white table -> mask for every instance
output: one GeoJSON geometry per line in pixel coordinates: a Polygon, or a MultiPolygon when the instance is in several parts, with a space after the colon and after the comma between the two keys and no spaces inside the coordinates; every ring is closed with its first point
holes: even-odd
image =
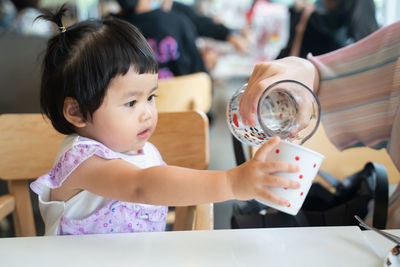
{"type": "MultiPolygon", "coordinates": [[[[383,258],[388,250],[394,245],[372,232],[361,232],[358,227],[344,227],[283,228],[260,229],[172,232],[71,236],[33,237],[25,238],[0,238],[0,266],[134,266],[246,266],[308,266],[336,266],[382,266],[383,258]]],[[[393,234],[400,234],[400,230],[394,230],[393,234]]]]}
{"type": "MultiPolygon", "coordinates": [[[[386,256],[389,250],[395,246],[395,244],[389,240],[379,235],[372,231],[363,231],[362,233],[367,241],[367,242],[371,249],[375,254],[377,256],[381,258],[387,257],[386,256]]],[[[395,229],[397,230],[384,230],[386,231],[397,236],[400,236],[400,229],[395,229]]]]}

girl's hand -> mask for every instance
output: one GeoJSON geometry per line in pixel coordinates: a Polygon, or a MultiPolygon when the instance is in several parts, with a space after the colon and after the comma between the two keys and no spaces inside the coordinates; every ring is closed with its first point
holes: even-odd
{"type": "Polygon", "coordinates": [[[262,93],[268,86],[277,81],[282,80],[296,80],[306,85],[311,89],[318,87],[318,73],[313,64],[305,59],[294,57],[289,57],[269,62],[261,63],[256,65],[248,82],[248,85],[240,101],[239,110],[241,116],[244,123],[249,126],[255,126],[256,124],[255,113],[257,109],[258,101],[262,93]]]}
{"type": "Polygon", "coordinates": [[[237,167],[227,171],[228,181],[229,181],[234,198],[242,200],[246,200],[256,198],[262,198],[283,206],[287,206],[290,203],[285,199],[280,197],[271,192],[268,187],[284,187],[296,189],[300,187],[299,183],[273,174],[277,172],[299,172],[299,166],[284,162],[269,162],[265,160],[268,155],[280,141],[279,137],[274,137],[257,150],[256,154],[252,159],[237,167]]]}

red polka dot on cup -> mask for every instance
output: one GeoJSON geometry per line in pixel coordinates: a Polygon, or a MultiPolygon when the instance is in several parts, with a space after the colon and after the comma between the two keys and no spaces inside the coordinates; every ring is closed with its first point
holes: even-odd
{"type": "Polygon", "coordinates": [[[264,199],[256,199],[264,204],[273,208],[295,216],[303,204],[309,190],[324,157],[320,154],[307,148],[292,143],[282,139],[281,141],[266,157],[265,161],[282,162],[287,162],[299,167],[298,171],[294,172],[281,172],[277,175],[301,184],[299,189],[293,189],[287,186],[277,187],[269,187],[269,190],[273,193],[287,200],[287,205],[281,206],[264,199]]]}

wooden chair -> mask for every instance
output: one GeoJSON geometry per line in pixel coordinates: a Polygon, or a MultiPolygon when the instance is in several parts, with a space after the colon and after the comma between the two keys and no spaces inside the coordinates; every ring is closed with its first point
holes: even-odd
{"type": "Polygon", "coordinates": [[[194,110],[200,110],[206,113],[210,111],[212,98],[212,84],[210,76],[206,73],[193,73],[195,74],[190,74],[167,79],[163,79],[159,80],[156,102],[157,108],[159,112],[181,111],[194,110]]]}
{"type": "MultiPolygon", "coordinates": [[[[1,114],[0,119],[0,179],[7,180],[9,187],[9,194],[0,197],[0,220],[12,212],[13,214],[16,236],[35,236],[36,232],[29,191],[28,180],[36,178],[50,170],[52,166],[60,145],[65,136],[55,131],[49,122],[45,120],[41,114],[1,114]]],[[[202,112],[188,111],[182,112],[160,113],[157,128],[150,141],[158,148],[165,162],[172,165],[198,169],[206,169],[209,161],[209,151],[208,120],[202,112]]],[[[176,217],[173,230],[197,229],[213,229],[213,207],[209,204],[176,208],[176,217]]]]}
{"type": "MultiPolygon", "coordinates": [[[[190,168],[203,170],[207,169],[209,161],[209,135],[208,120],[203,112],[195,111],[184,111],[180,112],[163,112],[159,113],[159,119],[156,131],[152,136],[149,141],[155,145],[160,152],[164,160],[168,165],[172,165],[190,168]]],[[[212,204],[204,204],[200,205],[187,207],[175,207],[175,217],[173,230],[190,230],[188,229],[200,230],[213,229],[213,208],[212,204]]]]}
{"type": "MultiPolygon", "coordinates": [[[[391,184],[397,184],[400,179],[400,174],[385,149],[376,150],[368,147],[357,147],[339,151],[330,141],[326,133],[322,124],[321,123],[316,133],[303,145],[324,155],[325,159],[321,165],[320,169],[329,173],[341,180],[350,175],[362,169],[367,162],[372,161],[384,165],[386,168],[390,185],[391,184]]],[[[322,182],[322,179],[317,180],[322,182]]]]}

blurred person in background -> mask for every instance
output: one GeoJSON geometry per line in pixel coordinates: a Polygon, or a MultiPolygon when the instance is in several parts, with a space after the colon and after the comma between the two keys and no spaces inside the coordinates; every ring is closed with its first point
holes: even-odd
{"type": "Polygon", "coordinates": [[[315,56],[322,54],[338,49],[361,39],[375,31],[379,28],[375,14],[375,5],[373,0],[317,0],[314,5],[310,4],[306,1],[302,0],[296,0],[290,10],[290,32],[288,44],[281,52],[278,58],[289,56],[299,56],[305,58],[309,52],[315,56]]]}
{"type": "Polygon", "coordinates": [[[249,46],[249,41],[244,28],[243,31],[230,29],[223,24],[216,21],[212,18],[199,14],[192,6],[181,3],[171,0],[164,0],[162,4],[163,10],[168,11],[177,12],[184,15],[188,17],[195,27],[199,36],[206,37],[221,41],[226,41],[232,44],[235,49],[239,52],[244,53],[248,52],[249,46]]]}
{"type": "Polygon", "coordinates": [[[38,8],[38,4],[39,0],[11,0],[15,7],[17,11],[16,17],[13,20],[6,31],[19,34],[30,35],[48,36],[52,34],[54,29],[50,22],[39,20],[34,20],[41,14],[38,8]]]}
{"type": "Polygon", "coordinates": [[[152,48],[155,54],[159,64],[159,79],[167,78],[199,72],[207,72],[203,59],[196,45],[197,32],[192,23],[187,17],[176,12],[167,12],[161,9],[162,0],[117,0],[123,10],[115,16],[127,21],[138,27],[152,48]]]}
{"type": "Polygon", "coordinates": [[[12,22],[16,16],[17,12],[15,7],[13,3],[9,0],[0,0],[0,33],[4,32],[5,30],[9,28],[9,26],[12,22]]]}

